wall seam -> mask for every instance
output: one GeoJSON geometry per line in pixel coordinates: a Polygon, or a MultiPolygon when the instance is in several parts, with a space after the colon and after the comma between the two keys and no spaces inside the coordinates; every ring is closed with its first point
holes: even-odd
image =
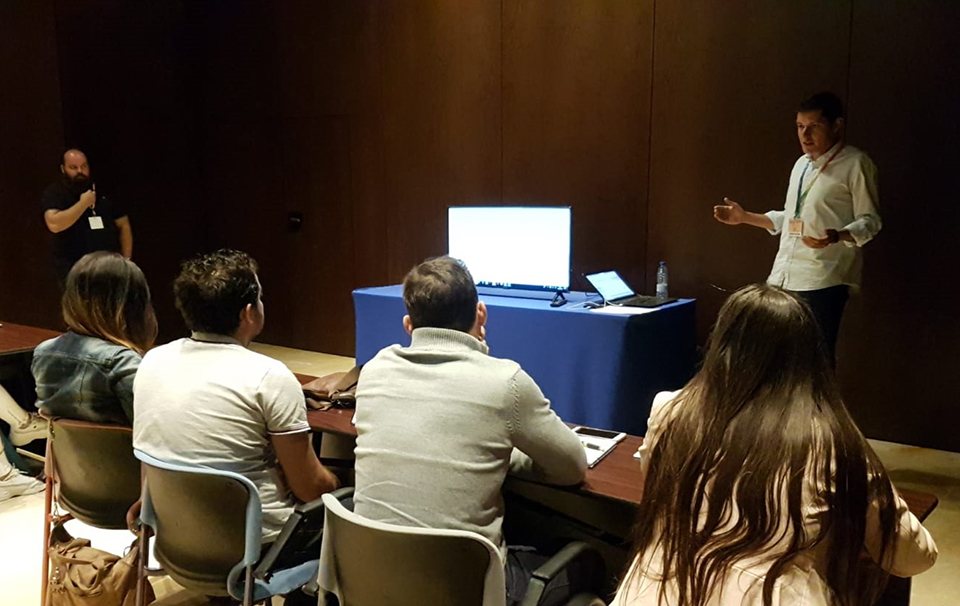
{"type": "Polygon", "coordinates": [[[648,121],[646,171],[646,180],[645,237],[643,255],[642,254],[644,292],[650,292],[649,269],[651,230],[651,219],[652,199],[651,194],[652,172],[652,153],[655,78],[655,51],[657,2],[653,0],[653,8],[650,44],[651,51],[650,56],[650,85],[648,111],[648,121]]]}
{"type": "Polygon", "coordinates": [[[500,40],[499,107],[500,138],[499,147],[500,152],[499,189],[499,203],[503,205],[504,199],[504,175],[505,169],[504,156],[505,138],[504,115],[504,7],[503,0],[500,0],[500,24],[499,22],[500,40]]]}
{"type": "Polygon", "coordinates": [[[851,0],[850,5],[850,11],[848,27],[848,50],[846,76],[846,88],[844,96],[848,117],[849,115],[851,84],[852,66],[853,44],[854,22],[854,11],[856,0],[851,0]]]}

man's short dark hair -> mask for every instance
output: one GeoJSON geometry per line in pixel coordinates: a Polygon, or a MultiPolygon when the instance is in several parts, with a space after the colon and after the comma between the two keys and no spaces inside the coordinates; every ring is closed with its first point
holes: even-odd
{"type": "Polygon", "coordinates": [[[179,274],[174,283],[174,290],[176,305],[190,331],[207,332],[224,335],[233,335],[240,325],[240,312],[249,304],[256,305],[260,294],[256,276],[258,269],[256,261],[244,252],[228,249],[222,249],[215,252],[198,256],[183,263],[179,274]]]}
{"type": "Polygon", "coordinates": [[[839,118],[844,118],[844,112],[843,103],[837,95],[828,91],[817,93],[802,101],[799,105],[798,112],[820,111],[822,115],[828,123],[833,124],[839,118]]]}
{"type": "Polygon", "coordinates": [[[416,266],[406,275],[403,285],[403,294],[404,302],[414,328],[427,327],[452,329],[467,332],[475,325],[477,311],[478,295],[474,280],[465,265],[459,260],[446,256],[430,258],[416,266]]]}

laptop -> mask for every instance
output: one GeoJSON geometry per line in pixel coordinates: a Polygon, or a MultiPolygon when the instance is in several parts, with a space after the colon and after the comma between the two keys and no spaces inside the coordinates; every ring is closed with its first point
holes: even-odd
{"type": "Polygon", "coordinates": [[[642,307],[651,308],[660,306],[677,300],[677,298],[661,298],[654,296],[637,295],[616,272],[611,270],[592,274],[585,275],[586,279],[600,295],[606,304],[611,305],[631,307],[642,307]]]}

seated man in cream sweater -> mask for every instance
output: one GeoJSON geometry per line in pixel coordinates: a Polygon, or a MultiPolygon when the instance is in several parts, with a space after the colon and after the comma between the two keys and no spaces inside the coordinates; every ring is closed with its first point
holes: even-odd
{"type": "MultiPolygon", "coordinates": [[[[504,505],[501,489],[508,472],[559,485],[578,484],[585,476],[586,458],[578,437],[559,419],[534,381],[513,361],[491,357],[484,339],[487,310],[467,269],[456,259],[441,257],[428,260],[412,269],[404,279],[405,328],[412,338],[410,347],[391,346],[380,351],[361,371],[357,391],[357,427],[355,512],[367,518],[393,524],[472,531],[487,537],[507,555],[502,529],[504,505]]],[[[518,577],[515,553],[507,557],[508,597],[520,600],[528,579],[518,577]]]]}

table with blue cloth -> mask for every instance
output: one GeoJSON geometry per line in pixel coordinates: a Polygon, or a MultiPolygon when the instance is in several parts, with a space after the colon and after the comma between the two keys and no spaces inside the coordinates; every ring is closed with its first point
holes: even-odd
{"type": "MultiPolygon", "coordinates": [[[[658,391],[680,389],[693,374],[696,362],[695,300],[682,299],[639,315],[612,314],[585,308],[582,303],[589,298],[585,293],[568,293],[569,304],[555,308],[546,300],[500,296],[480,295],[488,308],[487,341],[492,356],[515,360],[538,384],[559,416],[567,422],[643,435],[653,397],[658,391]]],[[[405,312],[400,285],[353,290],[356,321],[356,361],[359,366],[370,360],[380,349],[393,344],[409,345],[410,339],[401,326],[405,312]]]]}

